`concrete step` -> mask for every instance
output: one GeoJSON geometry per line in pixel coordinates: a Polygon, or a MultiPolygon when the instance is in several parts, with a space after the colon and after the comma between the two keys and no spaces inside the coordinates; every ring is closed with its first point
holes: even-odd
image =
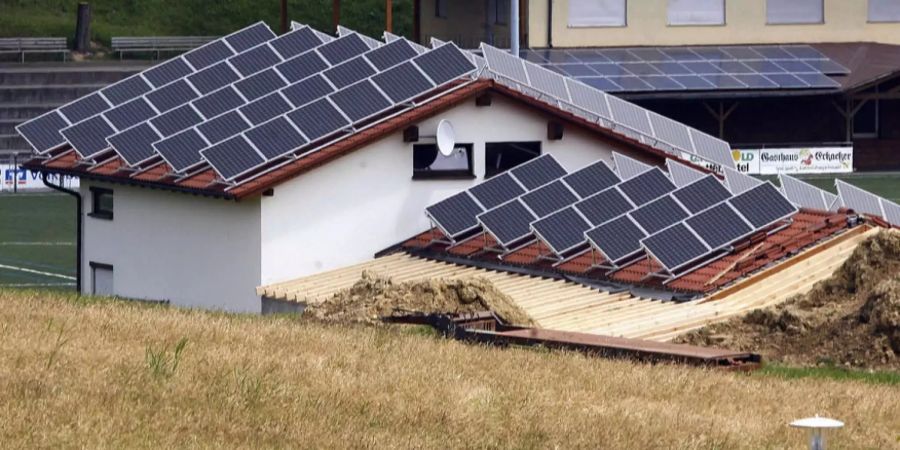
{"type": "Polygon", "coordinates": [[[91,85],[36,85],[4,86],[0,85],[0,106],[6,103],[46,103],[50,102],[59,103],[66,103],[79,98],[106,86],[105,84],[93,84],[91,85]]]}
{"type": "Polygon", "coordinates": [[[30,147],[26,140],[17,134],[0,134],[0,150],[21,150],[30,148],[30,147]]]}
{"type": "Polygon", "coordinates": [[[71,66],[51,67],[26,67],[0,68],[0,85],[4,86],[27,85],[77,85],[110,84],[125,78],[146,68],[147,66],[136,67],[132,65],[121,67],[114,66],[106,67],[75,67],[71,66]]]}
{"type": "Polygon", "coordinates": [[[20,104],[16,103],[0,104],[0,120],[18,119],[23,121],[40,115],[53,109],[57,108],[63,104],[59,102],[53,102],[51,103],[34,103],[20,104]]]}

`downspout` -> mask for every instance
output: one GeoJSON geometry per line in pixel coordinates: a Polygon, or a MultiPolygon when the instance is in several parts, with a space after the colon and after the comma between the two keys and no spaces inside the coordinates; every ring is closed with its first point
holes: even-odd
{"type": "Polygon", "coordinates": [[[553,48],[553,0],[547,0],[547,48],[553,48]]]}
{"type": "Polygon", "coordinates": [[[49,182],[46,173],[42,172],[41,177],[44,185],[52,189],[75,197],[77,210],[76,215],[76,258],[77,262],[76,269],[76,285],[77,295],[81,296],[82,290],[82,197],[79,192],[65,188],[60,185],[55,185],[49,182]]]}

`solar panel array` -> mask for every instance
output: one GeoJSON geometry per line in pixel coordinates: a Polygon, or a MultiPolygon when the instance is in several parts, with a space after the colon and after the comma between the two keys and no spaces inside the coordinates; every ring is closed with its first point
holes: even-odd
{"type": "Polygon", "coordinates": [[[846,75],[850,71],[809,45],[768,45],[760,46],[603,48],[597,49],[555,49],[527,50],[520,52],[523,58],[559,73],[576,79],[606,92],[650,92],[736,90],[833,89],[841,86],[828,75],[846,75]]]}
{"type": "Polygon", "coordinates": [[[544,99],[586,119],[626,135],[645,144],[680,157],[686,152],[709,162],[731,168],[734,163],[728,143],[680,123],[621,99],[605,94],[601,88],[593,87],[574,79],[549,70],[537,64],[514,56],[504,51],[483,43],[480,50],[485,58],[488,75],[504,85],[544,99]]]}
{"type": "Polygon", "coordinates": [[[799,207],[828,211],[834,211],[840,206],[836,195],[793,177],[784,174],[780,174],[779,179],[782,191],[787,198],[793,203],[799,207]]]}
{"type": "Polygon", "coordinates": [[[642,173],[651,168],[652,166],[634,159],[618,153],[614,153],[613,158],[614,167],[616,171],[622,179],[629,179],[642,173]]]}
{"type": "Polygon", "coordinates": [[[667,159],[666,164],[667,170],[672,180],[676,186],[681,187],[703,178],[706,174],[699,170],[695,169],[671,159],[667,159]]]}
{"type": "Polygon", "coordinates": [[[644,254],[651,254],[672,275],[693,263],[711,257],[751,234],[765,230],[797,213],[797,208],[770,183],[762,183],[737,195],[732,194],[714,175],[704,175],[678,187],[660,168],[652,167],[628,179],[620,178],[602,161],[569,174],[551,155],[545,155],[426,208],[427,216],[452,240],[459,242],[484,231],[492,236],[503,251],[510,252],[537,239],[549,249],[558,261],[591,247],[603,255],[606,267],[617,268],[644,254]]]}
{"type": "Polygon", "coordinates": [[[900,206],[896,203],[852,185],[841,180],[835,180],[840,205],[854,210],[859,213],[879,217],[895,227],[900,227],[900,206]]]}
{"type": "Polygon", "coordinates": [[[731,192],[736,195],[762,184],[762,181],[758,179],[735,170],[726,168],[724,171],[724,182],[731,192]]]}
{"type": "Polygon", "coordinates": [[[81,158],[98,161],[113,151],[127,166],[136,167],[160,158],[181,175],[208,164],[224,181],[234,181],[277,160],[311,150],[380,115],[408,106],[413,100],[453,80],[470,75],[475,69],[470,55],[449,43],[431,50],[395,36],[387,45],[340,26],[338,39],[294,22],[291,32],[277,38],[262,22],[201,47],[99,91],[21,126],[19,131],[33,143],[38,153],[45,153],[68,142],[81,158]]]}

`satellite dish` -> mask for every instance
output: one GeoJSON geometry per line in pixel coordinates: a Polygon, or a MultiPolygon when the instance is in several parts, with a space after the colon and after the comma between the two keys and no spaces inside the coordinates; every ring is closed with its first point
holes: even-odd
{"type": "Polygon", "coordinates": [[[453,153],[456,141],[455,132],[451,123],[446,120],[441,120],[437,127],[436,137],[438,149],[442,155],[449,156],[453,153]]]}

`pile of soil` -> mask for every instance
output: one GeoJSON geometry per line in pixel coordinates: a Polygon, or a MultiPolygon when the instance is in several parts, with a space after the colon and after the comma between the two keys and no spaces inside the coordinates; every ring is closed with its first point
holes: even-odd
{"type": "Polygon", "coordinates": [[[802,365],[841,365],[854,367],[900,369],[900,233],[893,231],[883,231],[859,244],[850,257],[830,278],[819,283],[807,294],[796,296],[773,308],[753,311],[742,317],[710,326],[678,338],[677,342],[717,346],[761,353],[769,360],[802,365]]]}
{"type": "Polygon", "coordinates": [[[370,271],[363,271],[360,279],[352,287],[339,291],[322,303],[310,305],[304,313],[316,318],[327,321],[381,323],[379,318],[414,313],[470,313],[489,310],[493,312],[507,323],[526,326],[534,326],[533,321],[510,299],[496,288],[487,279],[479,278],[459,279],[455,280],[435,279],[399,283],[370,271]]]}

